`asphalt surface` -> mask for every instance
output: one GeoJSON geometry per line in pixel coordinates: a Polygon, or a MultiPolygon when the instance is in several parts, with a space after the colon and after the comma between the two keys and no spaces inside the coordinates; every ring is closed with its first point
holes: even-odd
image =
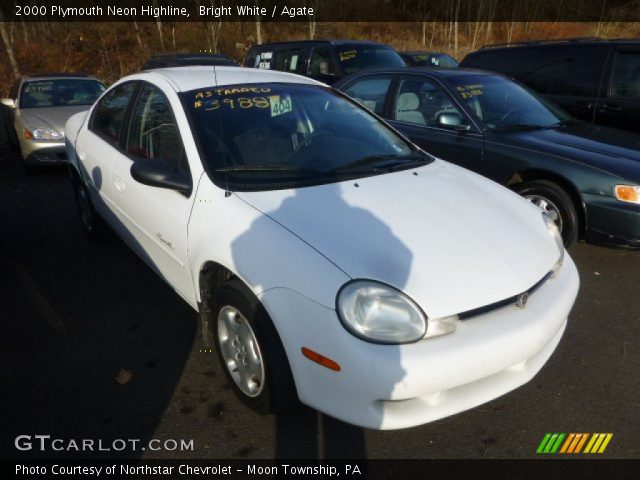
{"type": "Polygon", "coordinates": [[[3,329],[0,355],[2,458],[23,459],[56,455],[78,458],[77,452],[16,451],[15,435],[47,434],[64,440],[89,438],[110,446],[113,439],[141,439],[144,445],[150,438],[193,441],[193,451],[136,451],[87,453],[89,457],[176,458],[535,458],[535,449],[546,432],[613,432],[613,437],[604,455],[608,458],[640,458],[640,291],[640,253],[579,244],[571,250],[581,274],[581,289],[562,342],[546,366],[530,383],[500,398],[465,413],[416,428],[381,433],[350,426],[303,407],[282,416],[260,416],[246,409],[234,396],[213,353],[202,351],[195,313],[117,238],[102,244],[91,243],[82,230],[65,170],[43,172],[28,178],[5,148],[0,153],[0,317],[3,329]]]}

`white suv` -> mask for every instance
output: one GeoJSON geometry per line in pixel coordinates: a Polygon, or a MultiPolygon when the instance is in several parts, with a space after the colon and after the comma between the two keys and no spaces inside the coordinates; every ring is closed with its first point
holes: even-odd
{"type": "Polygon", "coordinates": [[[122,79],[110,88],[88,112],[72,116],[66,127],[71,173],[83,224],[90,237],[98,238],[109,225],[201,315],[203,341],[213,344],[241,400],[260,412],[280,411],[299,400],[334,417],[362,426],[381,429],[411,427],[468,409],[523,385],[539,371],[559,343],[578,290],[578,274],[553,222],[532,204],[489,180],[426,154],[366,109],[339,93],[313,80],[285,73],[229,67],[183,67],[142,72],[122,79]]]}

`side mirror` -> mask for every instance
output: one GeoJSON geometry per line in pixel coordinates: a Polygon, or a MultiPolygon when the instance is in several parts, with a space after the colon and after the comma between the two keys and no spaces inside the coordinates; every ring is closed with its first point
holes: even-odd
{"type": "Polygon", "coordinates": [[[439,127],[461,132],[468,131],[471,129],[471,126],[465,122],[460,114],[456,112],[442,112],[437,115],[436,122],[437,126],[439,127]]]}
{"type": "Polygon", "coordinates": [[[5,98],[0,101],[3,105],[13,109],[15,108],[15,100],[10,98],[5,98]]]}
{"type": "Polygon", "coordinates": [[[190,175],[184,172],[175,173],[167,162],[159,159],[145,159],[136,160],[131,167],[130,172],[133,179],[142,184],[162,188],[174,190],[189,196],[192,189],[192,181],[190,175]]]}

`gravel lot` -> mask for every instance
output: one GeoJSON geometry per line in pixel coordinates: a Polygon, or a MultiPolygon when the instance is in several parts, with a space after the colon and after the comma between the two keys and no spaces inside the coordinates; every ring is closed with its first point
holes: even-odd
{"type": "Polygon", "coordinates": [[[92,454],[96,457],[118,456],[156,458],[532,458],[545,432],[614,432],[614,436],[604,456],[608,458],[638,458],[640,454],[640,291],[640,253],[579,244],[570,251],[581,273],[581,289],[566,332],[557,352],[534,380],[510,394],[462,414],[405,431],[379,432],[352,427],[303,407],[287,415],[261,417],[247,410],[234,398],[213,353],[202,351],[195,313],[118,239],[102,244],[91,243],[83,234],[65,170],[47,171],[27,178],[12,155],[4,147],[0,154],[0,317],[4,327],[0,366],[3,395],[2,406],[3,458],[43,457],[40,452],[17,452],[12,443],[17,434],[46,434],[65,439],[102,439],[106,444],[117,438],[194,440],[194,451],[154,451],[92,454]]]}

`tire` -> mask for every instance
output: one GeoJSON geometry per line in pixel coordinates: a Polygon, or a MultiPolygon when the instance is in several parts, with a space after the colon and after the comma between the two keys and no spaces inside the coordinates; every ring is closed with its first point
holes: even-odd
{"type": "Polygon", "coordinates": [[[101,242],[109,238],[110,230],[107,224],[97,212],[94,207],[91,200],[90,195],[85,185],[76,177],[72,175],[72,184],[79,212],[82,225],[85,232],[91,240],[101,242]]]}
{"type": "Polygon", "coordinates": [[[557,218],[556,223],[560,230],[566,248],[569,248],[578,239],[579,225],[579,220],[576,208],[571,198],[565,190],[555,183],[547,180],[537,180],[518,184],[514,187],[514,191],[557,218]]]}
{"type": "Polygon", "coordinates": [[[261,414],[278,413],[288,410],[297,404],[298,399],[289,363],[278,334],[266,311],[252,292],[239,279],[231,279],[218,289],[212,301],[209,325],[213,331],[216,349],[221,365],[235,393],[246,406],[261,414]]]}

